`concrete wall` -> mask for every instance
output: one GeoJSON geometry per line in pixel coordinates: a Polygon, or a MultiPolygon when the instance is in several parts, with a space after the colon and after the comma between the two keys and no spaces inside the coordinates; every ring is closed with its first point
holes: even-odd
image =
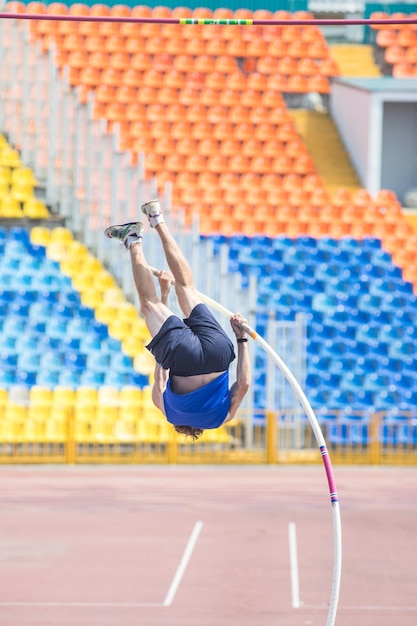
{"type": "Polygon", "coordinates": [[[346,83],[335,81],[332,90],[330,101],[330,111],[345,147],[349,154],[362,185],[367,188],[369,174],[370,138],[371,94],[364,90],[353,87],[346,83]]]}
{"type": "Polygon", "coordinates": [[[381,178],[380,182],[381,188],[391,189],[395,191],[399,200],[403,201],[405,192],[412,188],[417,188],[417,103],[385,102],[383,106],[382,139],[381,164],[381,178]]]}

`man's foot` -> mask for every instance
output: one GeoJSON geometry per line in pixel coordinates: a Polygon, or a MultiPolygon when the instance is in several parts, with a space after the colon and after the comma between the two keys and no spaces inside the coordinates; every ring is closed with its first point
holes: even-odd
{"type": "Polygon", "coordinates": [[[148,216],[149,222],[151,227],[155,228],[158,224],[165,223],[163,215],[161,211],[160,204],[158,200],[153,200],[144,204],[143,204],[141,208],[143,213],[148,216]]]}
{"type": "Polygon", "coordinates": [[[113,225],[107,228],[104,232],[105,236],[109,238],[113,238],[118,239],[122,242],[126,249],[129,249],[131,245],[138,242],[142,240],[143,232],[143,224],[140,222],[133,222],[120,225],[113,225]]]}

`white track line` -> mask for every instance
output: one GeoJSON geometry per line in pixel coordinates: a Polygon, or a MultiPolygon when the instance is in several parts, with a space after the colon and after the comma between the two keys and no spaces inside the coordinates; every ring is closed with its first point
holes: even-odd
{"type": "Polygon", "coordinates": [[[167,607],[171,605],[173,601],[191,556],[194,549],[203,525],[203,521],[197,521],[189,539],[182,557],[163,604],[163,606],[167,607]]]}
{"type": "Polygon", "coordinates": [[[15,607],[31,607],[54,608],[60,608],[64,607],[69,608],[108,607],[111,608],[129,608],[152,607],[163,607],[163,603],[149,603],[119,602],[121,603],[113,602],[35,602],[28,601],[24,602],[0,601],[0,606],[15,607]]]}
{"type": "Polygon", "coordinates": [[[301,606],[299,587],[298,559],[297,546],[296,527],[295,523],[291,522],[288,527],[289,539],[289,550],[290,566],[291,586],[292,604],[293,608],[300,608],[301,606]]]}
{"type": "MultiPolygon", "coordinates": [[[[403,612],[412,612],[417,611],[417,606],[394,606],[372,605],[339,605],[339,610],[362,611],[397,611],[400,615],[402,611],[403,612]]],[[[323,604],[324,605],[304,605],[303,603],[303,608],[308,610],[313,609],[319,609],[328,610],[328,606],[323,604]]]]}

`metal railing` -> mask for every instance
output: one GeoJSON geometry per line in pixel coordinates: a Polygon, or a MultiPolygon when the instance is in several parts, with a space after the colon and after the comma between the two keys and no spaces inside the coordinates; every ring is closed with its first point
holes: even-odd
{"type": "MultiPolygon", "coordinates": [[[[14,412],[12,419],[0,418],[0,464],[37,463],[98,463],[137,464],[172,463],[178,464],[217,463],[240,464],[321,463],[321,455],[307,420],[301,422],[288,412],[265,412],[250,422],[242,410],[236,420],[218,430],[206,431],[196,443],[178,435],[151,406],[128,417],[121,406],[113,405],[101,410],[99,418],[73,407],[62,407],[58,413],[30,416],[30,406],[14,412]],[[302,430],[302,445],[300,445],[300,430],[302,430]],[[252,432],[248,435],[248,422],[252,432]]],[[[402,415],[401,419],[390,419],[389,414],[379,413],[368,415],[358,414],[348,420],[341,415],[334,415],[331,420],[321,420],[320,424],[334,464],[391,464],[417,465],[417,422],[411,413],[402,415]]]]}

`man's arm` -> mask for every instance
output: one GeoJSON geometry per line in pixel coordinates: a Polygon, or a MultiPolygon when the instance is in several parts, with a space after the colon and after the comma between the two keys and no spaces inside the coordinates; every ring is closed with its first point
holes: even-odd
{"type": "Polygon", "coordinates": [[[164,369],[158,364],[156,364],[154,374],[154,384],[152,390],[152,398],[153,402],[158,409],[165,415],[164,405],[163,398],[163,394],[165,390],[168,378],[168,371],[164,369]]]}
{"type": "MultiPolygon", "coordinates": [[[[237,360],[236,381],[232,386],[230,392],[230,406],[229,413],[224,423],[231,421],[234,417],[248,390],[251,382],[251,371],[248,346],[247,341],[243,342],[237,341],[237,352],[238,350],[237,360]]],[[[246,332],[242,329],[242,324],[247,324],[246,320],[239,314],[232,316],[231,323],[232,327],[237,339],[247,339],[246,332]]]]}

